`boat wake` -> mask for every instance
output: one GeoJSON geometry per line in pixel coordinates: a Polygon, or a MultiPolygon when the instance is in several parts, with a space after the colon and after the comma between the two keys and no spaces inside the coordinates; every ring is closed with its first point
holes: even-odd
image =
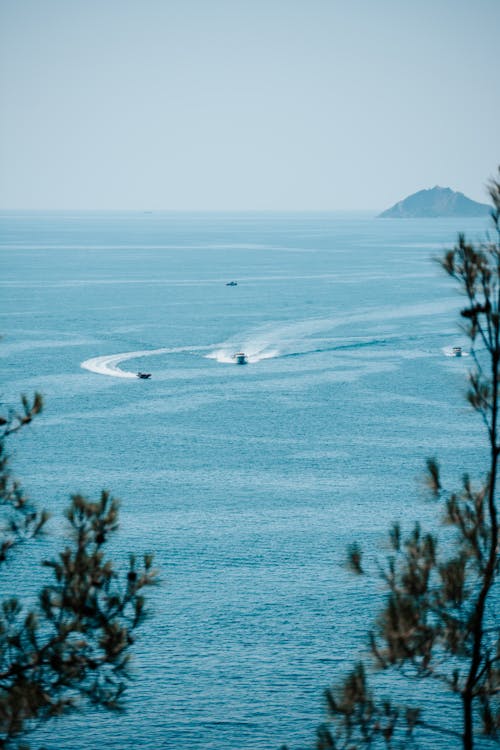
{"type": "MultiPolygon", "coordinates": [[[[209,359],[213,359],[220,363],[235,364],[237,363],[234,356],[235,352],[235,348],[230,349],[226,347],[211,352],[205,356],[209,359]]],[[[244,351],[246,355],[246,359],[248,363],[255,363],[265,359],[267,359],[279,356],[279,352],[277,350],[263,351],[258,351],[250,352],[247,347],[244,351]]]]}
{"type": "Polygon", "coordinates": [[[209,359],[213,359],[220,363],[229,364],[235,364],[235,353],[239,351],[244,352],[248,363],[254,363],[264,360],[278,357],[287,358],[339,350],[357,349],[362,347],[386,344],[391,337],[344,337],[333,340],[329,337],[319,339],[313,335],[332,325],[329,320],[327,325],[317,322],[313,330],[304,330],[303,325],[288,325],[270,330],[261,331],[251,334],[245,334],[237,339],[232,339],[220,345],[205,356],[209,359]]]}
{"type": "Polygon", "coordinates": [[[278,357],[280,352],[273,338],[266,333],[247,334],[236,340],[231,340],[219,345],[215,350],[206,355],[208,359],[214,359],[221,363],[234,365],[236,361],[234,357],[235,352],[244,352],[247,360],[250,364],[274,357],[278,357]]]}
{"type": "Polygon", "coordinates": [[[120,369],[119,365],[124,362],[133,359],[162,354],[172,354],[190,351],[198,351],[201,347],[178,347],[176,348],[163,348],[125,352],[112,355],[105,355],[92,358],[80,363],[82,368],[94,373],[103,375],[129,379],[138,377],[137,372],[133,372],[120,369]]]}
{"type": "Polygon", "coordinates": [[[277,357],[295,356],[299,354],[308,353],[317,348],[317,342],[311,345],[311,337],[332,328],[332,319],[307,319],[279,325],[273,324],[261,326],[256,330],[241,334],[238,338],[234,337],[214,348],[206,357],[215,360],[220,363],[235,364],[234,354],[239,351],[244,352],[250,364],[277,357]]]}

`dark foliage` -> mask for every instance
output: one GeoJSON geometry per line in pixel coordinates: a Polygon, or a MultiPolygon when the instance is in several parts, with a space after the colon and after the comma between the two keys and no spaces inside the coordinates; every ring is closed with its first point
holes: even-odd
{"type": "Polygon", "coordinates": [[[24,395],[21,400],[23,410],[19,412],[11,409],[4,415],[0,415],[0,517],[2,524],[0,528],[0,564],[6,561],[8,551],[13,545],[36,535],[48,519],[47,512],[38,513],[32,503],[30,503],[20,484],[11,475],[9,464],[9,457],[6,451],[6,438],[16,432],[32,421],[34,417],[43,410],[42,397],[37,393],[31,403],[24,395]]]}
{"type": "MultiPolygon", "coordinates": [[[[369,637],[372,655],[371,666],[386,675],[397,674],[407,679],[428,679],[445,685],[456,698],[457,715],[453,727],[432,725],[426,722],[423,707],[416,705],[400,705],[387,697],[377,697],[375,688],[369,689],[366,664],[358,663],[341,684],[327,691],[328,720],[318,729],[317,750],[352,750],[367,746],[391,748],[417,746],[421,729],[440,733],[444,747],[461,745],[465,750],[472,750],[480,735],[498,739],[500,734],[500,630],[498,618],[499,529],[496,493],[500,443],[499,428],[500,348],[500,180],[490,184],[494,237],[476,247],[460,235],[456,246],[444,255],[441,265],[465,293],[467,303],[461,313],[470,340],[475,369],[470,375],[468,402],[484,421],[489,450],[489,459],[484,478],[475,483],[465,474],[460,490],[449,493],[442,487],[438,462],[434,458],[427,461],[427,483],[440,505],[444,521],[453,531],[453,541],[442,544],[437,533],[425,533],[418,523],[404,539],[398,526],[391,530],[389,536],[392,552],[383,571],[388,596],[369,637]]],[[[362,573],[360,545],[352,544],[349,549],[350,566],[358,573],[362,573]]]]}
{"type": "MultiPolygon", "coordinates": [[[[143,589],[154,581],[151,556],[146,555],[139,567],[132,555],[127,570],[119,574],[105,555],[105,544],[118,526],[118,503],[104,490],[96,503],[75,494],[66,515],[69,523],[68,544],[55,559],[43,563],[51,572],[52,581],[42,588],[34,605],[27,607],[17,598],[5,599],[0,603],[0,748],[24,748],[23,739],[39,722],[91,704],[116,711],[122,707],[122,696],[129,676],[127,669],[135,629],[145,617],[143,589]]],[[[12,478],[6,448],[6,439],[30,422],[42,409],[42,398],[37,394],[31,404],[23,396],[21,413],[11,411],[0,418],[0,502],[4,524],[0,531],[0,562],[15,566],[16,558],[7,554],[14,545],[30,540],[40,532],[49,516],[44,512],[38,514],[18,483],[12,478]]]]}

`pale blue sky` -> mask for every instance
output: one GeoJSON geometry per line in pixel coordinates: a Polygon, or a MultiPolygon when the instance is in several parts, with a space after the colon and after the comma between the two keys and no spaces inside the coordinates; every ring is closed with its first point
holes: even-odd
{"type": "Polygon", "coordinates": [[[413,191],[438,184],[461,190],[473,198],[486,201],[484,185],[500,161],[500,88],[498,78],[498,36],[500,32],[500,0],[196,0],[0,0],[0,208],[271,210],[384,208],[413,191]]]}

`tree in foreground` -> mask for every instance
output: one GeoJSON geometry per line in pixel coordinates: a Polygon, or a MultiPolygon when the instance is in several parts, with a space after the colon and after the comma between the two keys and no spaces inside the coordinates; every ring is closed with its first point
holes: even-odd
{"type": "MultiPolygon", "coordinates": [[[[122,706],[122,694],[130,677],[127,668],[135,628],[142,622],[144,615],[143,589],[154,581],[151,556],[146,555],[139,567],[132,555],[127,569],[121,576],[105,555],[105,544],[118,526],[118,502],[104,491],[98,500],[93,502],[74,494],[66,514],[70,529],[67,545],[56,559],[43,563],[51,572],[52,580],[40,590],[33,604],[25,605],[16,597],[0,601],[0,748],[27,748],[24,737],[43,721],[91,705],[118,711],[122,706]]],[[[6,439],[24,427],[42,410],[42,398],[37,394],[31,402],[23,396],[21,412],[10,412],[0,417],[0,565],[16,565],[16,556],[26,554],[31,541],[42,529],[49,516],[44,512],[38,513],[28,500],[19,483],[13,479],[6,450],[6,439]]]]}
{"type": "MultiPolygon", "coordinates": [[[[500,453],[499,415],[500,381],[500,181],[493,181],[490,186],[493,209],[494,237],[477,246],[470,244],[462,234],[456,246],[444,255],[440,265],[457,282],[468,300],[461,313],[470,342],[475,368],[469,377],[468,402],[483,420],[488,444],[488,465],[484,478],[478,485],[466,474],[459,491],[448,493],[441,484],[438,462],[433,459],[428,461],[428,482],[443,510],[444,521],[453,532],[444,539],[433,533],[424,533],[418,523],[405,539],[396,524],[389,534],[392,552],[383,575],[387,590],[385,604],[370,634],[371,664],[384,671],[379,677],[394,677],[392,693],[406,680],[439,683],[451,692],[456,713],[453,725],[426,721],[426,714],[419,705],[402,705],[378,688],[368,686],[367,665],[360,661],[341,684],[327,691],[328,720],[318,729],[317,750],[351,750],[368,746],[389,748],[417,746],[424,730],[428,741],[430,732],[438,732],[436,746],[474,748],[482,738],[498,739],[500,732],[500,649],[499,532],[497,498],[498,464],[500,453]]],[[[364,573],[360,546],[354,543],[349,550],[351,569],[360,574],[364,573]]]]}

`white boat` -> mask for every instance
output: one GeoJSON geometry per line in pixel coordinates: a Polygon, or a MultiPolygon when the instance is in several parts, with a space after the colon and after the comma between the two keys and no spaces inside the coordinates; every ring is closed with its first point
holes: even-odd
{"type": "Polygon", "coordinates": [[[462,347],[458,346],[456,346],[452,348],[452,355],[456,357],[461,357],[462,355],[462,347]]]}
{"type": "Polygon", "coordinates": [[[243,365],[248,363],[247,355],[243,352],[238,352],[234,354],[233,353],[232,357],[235,361],[236,364],[243,365]]]}

